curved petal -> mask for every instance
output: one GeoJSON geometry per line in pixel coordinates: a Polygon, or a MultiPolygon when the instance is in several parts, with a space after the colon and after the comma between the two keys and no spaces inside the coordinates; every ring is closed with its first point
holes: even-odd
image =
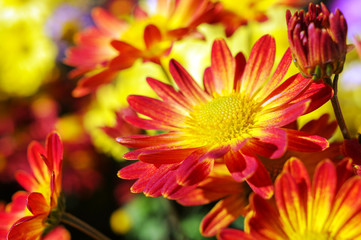
{"type": "Polygon", "coordinates": [[[245,147],[250,149],[256,154],[273,159],[281,157],[285,152],[287,148],[287,135],[285,130],[280,128],[268,128],[258,129],[252,129],[252,134],[253,138],[248,141],[245,147]]]}
{"type": "Polygon", "coordinates": [[[241,182],[243,181],[257,170],[257,162],[256,158],[252,156],[244,155],[239,151],[233,152],[235,151],[229,151],[224,157],[225,163],[232,176],[236,181],[241,182]]]}
{"type": "Polygon", "coordinates": [[[203,219],[201,223],[200,230],[203,236],[210,237],[215,235],[222,229],[226,227],[235,220],[239,217],[243,215],[244,216],[247,212],[248,203],[248,199],[240,196],[236,194],[234,194],[218,202],[212,209],[203,219]]]}
{"type": "Polygon", "coordinates": [[[152,24],[148,25],[147,25],[144,30],[144,41],[147,49],[151,49],[153,46],[161,41],[162,37],[161,33],[158,27],[152,24]]]}
{"type": "Polygon", "coordinates": [[[211,67],[207,67],[204,72],[203,79],[203,83],[205,91],[206,91],[211,97],[213,93],[216,92],[215,80],[214,79],[213,73],[211,67]]]}
{"type": "Polygon", "coordinates": [[[285,81],[273,91],[269,94],[264,96],[265,98],[261,101],[263,102],[262,106],[269,108],[274,108],[279,107],[286,104],[295,99],[299,98],[308,88],[308,87],[312,85],[312,79],[309,79],[305,78],[300,74],[296,74],[289,78],[285,81]]]}
{"type": "Polygon", "coordinates": [[[148,163],[140,162],[142,161],[138,161],[125,167],[124,167],[118,171],[117,175],[119,178],[126,179],[135,179],[139,178],[146,172],[150,169],[154,169],[154,165],[148,163]]]}
{"type": "Polygon", "coordinates": [[[29,194],[27,201],[27,206],[29,210],[33,215],[44,214],[49,214],[50,212],[50,208],[49,204],[41,193],[33,192],[29,194]]]}
{"type": "Polygon", "coordinates": [[[48,175],[48,169],[44,161],[42,156],[46,156],[46,154],[45,150],[41,144],[35,141],[34,141],[29,144],[27,151],[27,157],[33,174],[37,180],[41,182],[49,179],[48,175]]]}
{"type": "Polygon", "coordinates": [[[288,106],[284,106],[283,108],[276,110],[270,111],[266,113],[264,113],[258,117],[257,126],[262,126],[270,128],[271,127],[281,127],[286,125],[294,121],[300,116],[304,114],[308,107],[310,103],[310,101],[306,99],[304,99],[304,100],[288,106]]]}
{"type": "Polygon", "coordinates": [[[47,217],[47,214],[40,214],[42,215],[37,215],[33,216],[25,217],[16,222],[11,228],[8,234],[8,239],[17,240],[22,240],[26,239],[29,240],[35,240],[39,239],[43,232],[45,228],[44,221],[47,217]]]}
{"type": "Polygon", "coordinates": [[[258,163],[257,164],[257,168],[253,175],[250,177],[246,179],[246,180],[248,184],[254,192],[263,198],[268,199],[272,197],[273,193],[273,184],[269,174],[267,170],[261,162],[257,159],[258,163]]]}
{"type": "Polygon", "coordinates": [[[92,9],[91,15],[94,21],[97,26],[98,27],[107,34],[117,38],[126,26],[126,24],[115,17],[109,12],[104,9],[99,7],[96,7],[92,9]]]}
{"type": "Polygon", "coordinates": [[[312,135],[307,133],[295,130],[289,129],[284,129],[287,133],[288,149],[291,150],[302,152],[314,152],[321,151],[325,149],[329,146],[328,140],[324,138],[316,135],[312,135]]]}

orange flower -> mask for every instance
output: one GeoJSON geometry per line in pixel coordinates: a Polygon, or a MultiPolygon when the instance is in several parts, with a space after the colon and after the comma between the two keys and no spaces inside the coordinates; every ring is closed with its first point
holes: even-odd
{"type": "MultiPolygon", "coordinates": [[[[332,94],[331,88],[321,82],[314,83],[298,74],[282,82],[284,76],[291,62],[291,56],[288,50],[284,56],[274,74],[269,76],[274,63],[275,49],[274,39],[267,34],[257,41],[252,50],[248,62],[240,52],[234,59],[224,40],[216,40],[213,45],[210,68],[206,69],[204,77],[204,91],[175,59],[170,61],[170,71],[179,88],[179,91],[159,81],[149,78],[148,82],[162,100],[132,95],[128,97],[128,102],[134,110],[149,118],[126,117],[127,121],[140,128],[160,130],[169,132],[154,136],[140,135],[118,138],[118,142],[136,150],[125,154],[125,159],[140,159],[131,168],[138,174],[136,165],[140,167],[145,163],[154,164],[152,171],[140,177],[149,183],[155,171],[162,169],[166,172],[173,171],[172,178],[169,177],[156,184],[167,186],[170,181],[175,181],[182,186],[192,186],[205,179],[212,170],[215,158],[225,162],[234,179],[241,182],[245,180],[254,191],[265,197],[270,197],[273,192],[272,182],[268,173],[257,157],[259,155],[274,159],[283,155],[287,149],[299,151],[318,151],[326,148],[329,144],[325,138],[282,127],[294,121],[300,116],[317,108],[328,100],[332,94]]],[[[123,173],[129,174],[129,168],[119,171],[119,176],[126,178],[123,173]]]]}
{"type": "MultiPolygon", "coordinates": [[[[38,239],[43,235],[48,233],[57,226],[64,210],[64,201],[61,192],[61,182],[62,154],[63,150],[61,141],[59,137],[56,133],[51,133],[47,138],[45,150],[38,142],[33,142],[29,145],[28,152],[28,159],[32,172],[19,171],[16,176],[18,183],[24,187],[27,192],[19,192],[14,194],[12,203],[8,205],[0,211],[0,233],[4,238],[7,233],[7,239],[38,239]]],[[[69,234],[65,231],[57,231],[66,239],[70,239],[69,234]]]]}
{"type": "Polygon", "coordinates": [[[333,74],[338,74],[342,71],[347,51],[346,39],[347,37],[347,23],[342,13],[337,9],[335,14],[329,12],[326,6],[321,2],[321,6],[310,3],[308,13],[305,14],[303,10],[294,12],[293,17],[288,9],[286,15],[288,30],[288,36],[290,47],[294,60],[294,61],[301,72],[305,77],[313,78],[317,80],[321,78],[329,78],[333,74]]]}
{"type": "Polygon", "coordinates": [[[328,160],[321,162],[316,169],[313,179],[312,186],[305,167],[300,160],[293,158],[286,163],[283,171],[278,177],[275,183],[275,204],[268,201],[255,194],[250,197],[251,207],[252,211],[247,216],[245,220],[245,232],[233,229],[226,229],[220,232],[219,238],[223,240],[248,239],[266,240],[275,239],[301,239],[305,240],[320,239],[361,239],[361,230],[356,226],[360,223],[361,215],[361,176],[354,176],[352,169],[352,161],[349,159],[344,159],[336,168],[333,163],[328,160]]]}
{"type": "Polygon", "coordinates": [[[171,49],[173,42],[182,38],[195,32],[198,25],[204,22],[210,21],[212,16],[217,9],[218,4],[211,3],[207,0],[182,0],[178,1],[172,0],[158,0],[155,13],[148,13],[137,6],[133,16],[129,16],[130,20],[118,19],[110,13],[103,9],[99,8],[94,8],[92,12],[92,16],[96,26],[90,28],[79,34],[76,39],[77,46],[68,49],[65,63],[76,68],[70,75],[73,77],[87,73],[89,73],[81,79],[73,94],[78,97],[88,94],[93,91],[102,84],[110,82],[116,75],[118,71],[131,67],[137,59],[159,63],[161,57],[168,54],[171,49]]]}

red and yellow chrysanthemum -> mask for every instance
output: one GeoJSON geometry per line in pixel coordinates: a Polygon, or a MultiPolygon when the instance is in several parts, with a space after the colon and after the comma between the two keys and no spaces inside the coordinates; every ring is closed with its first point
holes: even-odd
{"type": "MultiPolygon", "coordinates": [[[[5,238],[10,239],[38,239],[43,235],[47,234],[57,226],[64,210],[64,202],[61,192],[62,158],[63,150],[61,141],[59,137],[56,133],[51,133],[47,138],[45,149],[40,143],[34,141],[29,145],[28,152],[28,159],[32,172],[19,171],[16,176],[18,182],[27,192],[22,191],[14,194],[12,203],[1,209],[0,214],[0,234],[1,239],[5,238]]],[[[68,231],[56,231],[65,239],[70,239],[68,231]]]]}
{"type": "Polygon", "coordinates": [[[207,0],[183,0],[179,1],[171,0],[158,0],[156,10],[143,10],[138,4],[135,8],[134,14],[123,19],[117,18],[107,11],[101,8],[94,8],[92,12],[92,17],[96,25],[88,29],[78,35],[75,40],[77,46],[68,49],[65,63],[76,68],[71,75],[76,76],[88,73],[79,82],[77,87],[73,93],[76,96],[83,96],[93,91],[102,84],[109,82],[115,77],[118,71],[131,67],[137,59],[159,63],[161,57],[168,54],[171,49],[173,42],[182,38],[195,32],[198,25],[204,22],[210,21],[215,12],[218,11],[218,5],[207,0]]]}
{"type": "Polygon", "coordinates": [[[321,162],[318,166],[313,177],[312,184],[305,167],[300,160],[293,158],[286,163],[283,171],[278,177],[275,183],[275,204],[268,201],[255,194],[250,197],[251,207],[252,211],[247,216],[245,222],[245,232],[233,229],[226,229],[221,232],[219,237],[223,240],[248,239],[266,240],[283,239],[299,240],[332,239],[361,239],[361,230],[357,227],[360,222],[361,214],[361,176],[355,176],[352,170],[352,163],[351,159],[345,159],[336,166],[328,160],[321,162]]]}
{"type": "MultiPolygon", "coordinates": [[[[202,205],[207,204],[214,201],[218,201],[210,211],[203,219],[200,225],[200,231],[203,236],[214,236],[222,229],[227,227],[240,216],[245,216],[249,211],[249,196],[252,192],[248,185],[244,182],[238,182],[234,180],[224,164],[216,162],[212,171],[208,177],[198,184],[196,188],[178,199],[177,202],[185,206],[202,205]]],[[[309,173],[313,173],[316,166],[323,158],[328,157],[336,160],[339,154],[340,156],[339,145],[332,145],[324,151],[308,153],[303,152],[287,151],[281,158],[273,159],[262,158],[260,159],[270,174],[273,182],[277,176],[281,172],[284,164],[291,156],[299,157],[305,165],[309,173]]],[[[329,115],[325,114],[318,119],[311,120],[300,129],[301,131],[321,136],[327,139],[331,137],[337,127],[337,123],[334,121],[329,122],[329,115]]]]}
{"type": "Polygon", "coordinates": [[[282,127],[294,121],[300,116],[317,108],[329,99],[332,94],[331,88],[321,82],[314,82],[297,74],[284,81],[283,79],[291,62],[291,53],[287,51],[274,73],[270,76],[274,61],[275,51],[275,43],[273,38],[266,34],[255,43],[247,63],[241,52],[234,58],[224,40],[216,40],[212,46],[211,67],[206,69],[203,80],[204,88],[203,90],[180,64],[172,59],[170,63],[170,72],[180,90],[148,77],[147,81],[162,100],[132,95],[128,97],[129,104],[135,111],[149,118],[127,117],[126,120],[136,126],[146,129],[152,129],[169,132],[153,136],[140,135],[118,138],[118,142],[136,150],[125,154],[125,159],[139,159],[140,161],[119,171],[119,176],[125,178],[138,178],[143,187],[150,183],[165,187],[162,191],[163,195],[168,196],[169,191],[165,188],[175,182],[181,186],[193,186],[206,178],[213,168],[215,158],[224,163],[236,181],[246,181],[253,190],[264,197],[270,197],[273,192],[272,182],[269,174],[257,156],[261,155],[273,159],[283,155],[286,149],[300,151],[320,151],[328,146],[327,140],[321,137],[282,127]],[[159,171],[165,171],[160,176],[167,174],[167,177],[155,177],[159,171]]]}

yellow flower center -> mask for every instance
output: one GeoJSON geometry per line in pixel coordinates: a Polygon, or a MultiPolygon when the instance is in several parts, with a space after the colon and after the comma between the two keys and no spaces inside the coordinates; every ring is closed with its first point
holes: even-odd
{"type": "Polygon", "coordinates": [[[213,99],[209,102],[200,106],[195,107],[193,113],[192,111],[186,120],[186,126],[185,133],[189,135],[196,145],[223,145],[230,144],[246,137],[249,131],[255,122],[255,117],[260,109],[259,104],[240,94],[233,94],[229,96],[220,96],[213,99]]]}

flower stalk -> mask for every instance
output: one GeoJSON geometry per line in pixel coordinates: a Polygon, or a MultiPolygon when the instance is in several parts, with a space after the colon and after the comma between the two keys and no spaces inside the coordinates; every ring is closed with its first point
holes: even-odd
{"type": "Polygon", "coordinates": [[[103,234],[88,224],[76,217],[66,212],[64,212],[61,220],[62,222],[71,226],[79,230],[96,240],[111,240],[103,234]]]}
{"type": "Polygon", "coordinates": [[[344,139],[351,139],[348,129],[344,120],[340,105],[338,100],[337,93],[338,89],[337,87],[339,75],[337,73],[332,81],[330,78],[325,78],[326,82],[333,88],[334,92],[334,94],[332,98],[331,99],[332,106],[334,111],[337,122],[339,126],[344,139]]]}

